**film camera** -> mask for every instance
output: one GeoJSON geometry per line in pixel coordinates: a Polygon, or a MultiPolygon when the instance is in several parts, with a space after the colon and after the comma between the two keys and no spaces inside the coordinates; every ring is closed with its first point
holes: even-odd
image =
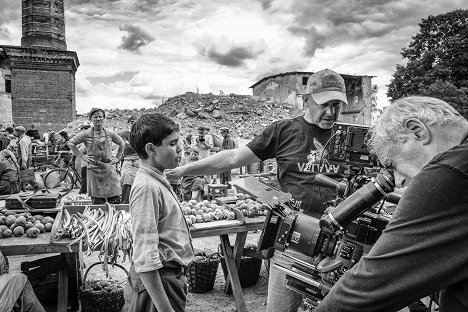
{"type": "Polygon", "coordinates": [[[336,199],[323,204],[327,207],[324,215],[319,219],[293,210],[288,200],[278,201],[270,207],[259,243],[259,250],[270,256],[275,249],[283,251],[287,249],[295,250],[310,257],[312,261],[308,262],[289,256],[294,264],[290,267],[285,267],[275,263],[275,267],[285,272],[287,277],[287,287],[303,295],[304,303],[309,309],[313,310],[345,272],[357,263],[361,257],[368,253],[390,220],[390,216],[381,213],[376,205],[384,199],[393,203],[398,203],[399,196],[393,192],[395,186],[393,174],[385,170],[375,174],[378,164],[377,158],[369,153],[366,145],[369,127],[340,123],[336,123],[332,130],[332,135],[327,144],[328,160],[346,167],[346,177],[340,182],[319,173],[315,178],[315,183],[323,187],[333,188],[336,192],[336,199]]]}

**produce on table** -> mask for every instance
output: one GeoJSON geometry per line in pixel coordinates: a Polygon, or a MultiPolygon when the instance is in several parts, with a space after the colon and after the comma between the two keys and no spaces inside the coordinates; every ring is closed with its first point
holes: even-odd
{"type": "MultiPolygon", "coordinates": [[[[261,203],[254,200],[250,198],[245,198],[245,195],[240,197],[244,198],[243,199],[239,199],[234,206],[234,207],[238,209],[242,212],[244,216],[251,217],[255,217],[259,215],[267,215],[268,210],[261,203]]],[[[242,194],[238,194],[238,197],[242,194]]]]}
{"type": "Polygon", "coordinates": [[[189,226],[195,223],[199,223],[215,221],[225,219],[230,220],[234,220],[236,217],[235,213],[228,207],[224,205],[219,205],[216,200],[209,201],[205,200],[201,202],[197,202],[196,200],[191,200],[187,202],[185,201],[181,203],[182,210],[185,216],[186,221],[189,226]]]}
{"type": "Polygon", "coordinates": [[[72,240],[68,245],[69,249],[75,243],[83,244],[87,251],[88,256],[95,251],[100,251],[99,257],[103,265],[107,276],[108,274],[108,263],[112,264],[116,263],[121,250],[123,254],[123,262],[128,256],[131,260],[132,252],[132,242],[130,212],[122,210],[116,210],[113,205],[107,204],[107,209],[91,209],[90,206],[85,206],[83,213],[78,212],[70,215],[67,209],[63,209],[63,219],[55,233],[56,239],[65,238],[71,238],[72,240]]]}
{"type": "Polygon", "coordinates": [[[0,238],[19,237],[24,236],[25,234],[29,237],[34,238],[38,237],[39,233],[44,232],[50,232],[52,228],[54,222],[54,218],[47,216],[37,215],[33,215],[29,212],[18,213],[13,211],[5,211],[0,213],[0,238]],[[29,230],[34,229],[33,232],[29,230]]]}

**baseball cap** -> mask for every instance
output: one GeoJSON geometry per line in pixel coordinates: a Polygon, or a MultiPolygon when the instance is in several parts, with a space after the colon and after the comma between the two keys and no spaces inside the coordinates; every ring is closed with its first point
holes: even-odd
{"type": "Polygon", "coordinates": [[[89,116],[90,120],[92,116],[95,112],[100,111],[103,113],[103,117],[105,118],[105,111],[103,109],[99,108],[92,108],[89,114],[89,116]]]}
{"type": "Polygon", "coordinates": [[[26,131],[25,127],[21,126],[18,126],[14,128],[14,130],[23,132],[27,132],[26,131]]]}
{"type": "Polygon", "coordinates": [[[317,72],[312,75],[308,80],[306,90],[306,94],[311,94],[314,100],[318,104],[322,104],[328,101],[333,100],[340,100],[347,104],[346,90],[344,80],[339,74],[329,69],[325,69],[317,72]]]}
{"type": "Polygon", "coordinates": [[[221,133],[226,131],[229,132],[230,132],[229,128],[225,127],[221,127],[219,130],[221,133]]]}

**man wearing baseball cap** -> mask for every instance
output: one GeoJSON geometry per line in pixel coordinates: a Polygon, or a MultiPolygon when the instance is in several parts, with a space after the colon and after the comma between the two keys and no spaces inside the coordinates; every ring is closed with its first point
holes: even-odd
{"type": "MultiPolygon", "coordinates": [[[[189,175],[211,175],[275,157],[277,164],[277,178],[281,190],[292,195],[295,208],[316,218],[320,218],[324,212],[323,203],[335,198],[334,190],[322,188],[319,193],[318,187],[314,183],[315,174],[326,174],[331,177],[341,178],[340,173],[345,169],[338,166],[332,166],[320,160],[327,141],[330,137],[333,124],[338,118],[343,104],[347,104],[347,99],[344,79],[337,73],[331,70],[325,69],[315,73],[309,78],[304,96],[304,116],[274,122],[269,126],[258,136],[245,146],[220,152],[200,161],[175,168],[166,172],[166,176],[177,177],[189,175]]],[[[270,264],[267,311],[283,312],[296,311],[301,302],[301,296],[295,292],[286,288],[286,274],[270,264]]],[[[285,252],[275,251],[271,261],[287,267],[293,263],[284,254],[310,262],[311,258],[287,248],[285,252]]]]}

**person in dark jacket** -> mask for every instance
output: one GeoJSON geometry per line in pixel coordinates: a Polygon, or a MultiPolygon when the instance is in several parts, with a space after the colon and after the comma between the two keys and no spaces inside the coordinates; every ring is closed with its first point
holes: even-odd
{"type": "Polygon", "coordinates": [[[388,106],[377,121],[371,140],[372,149],[386,169],[393,170],[397,187],[407,186],[390,222],[369,253],[365,256],[337,282],[313,312],[368,311],[398,311],[416,300],[440,291],[439,312],[468,312],[468,132],[468,121],[446,102],[430,97],[413,96],[400,99],[388,106]]]}

